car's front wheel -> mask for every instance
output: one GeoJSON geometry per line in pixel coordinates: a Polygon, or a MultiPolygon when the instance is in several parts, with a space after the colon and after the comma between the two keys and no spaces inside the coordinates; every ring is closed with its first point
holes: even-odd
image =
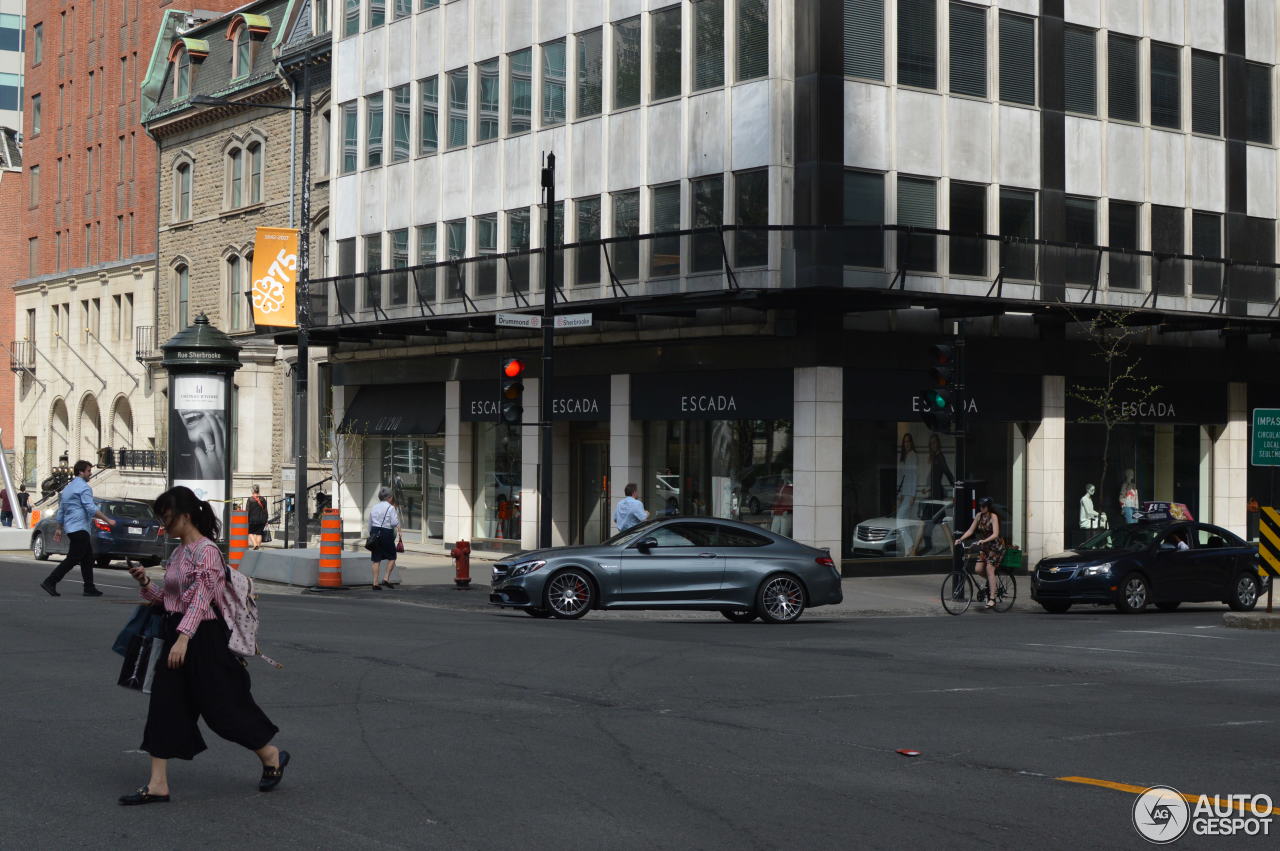
{"type": "Polygon", "coordinates": [[[1242,573],[1237,578],[1233,586],[1232,592],[1227,603],[1232,611],[1250,611],[1255,607],[1259,594],[1259,584],[1257,576],[1251,573],[1242,573]]]}
{"type": "Polygon", "coordinates": [[[735,609],[733,610],[721,610],[721,614],[727,619],[736,623],[748,623],[753,621],[757,618],[757,614],[753,611],[748,609],[735,609]]]}
{"type": "Polygon", "coordinates": [[[33,536],[31,546],[32,553],[35,559],[42,561],[49,559],[49,553],[45,547],[43,536],[40,532],[36,532],[33,536]]]}
{"type": "Polygon", "coordinates": [[[789,623],[799,619],[806,606],[806,595],[804,587],[794,575],[780,574],[768,577],[757,592],[756,610],[761,620],[767,623],[789,623]]]}
{"type": "Polygon", "coordinates": [[[545,592],[545,606],[554,617],[562,619],[577,619],[583,617],[590,609],[594,602],[594,592],[591,579],[585,572],[572,568],[557,573],[548,581],[545,592]]]}
{"type": "Polygon", "coordinates": [[[1149,601],[1149,588],[1145,577],[1137,573],[1129,575],[1122,580],[1116,607],[1122,613],[1130,614],[1142,611],[1149,601]]]}

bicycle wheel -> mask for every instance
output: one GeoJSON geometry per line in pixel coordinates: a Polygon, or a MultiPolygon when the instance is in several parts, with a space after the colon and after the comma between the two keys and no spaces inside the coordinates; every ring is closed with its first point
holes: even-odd
{"type": "Polygon", "coordinates": [[[997,612],[1005,612],[1012,608],[1016,599],[1016,581],[1013,575],[1006,569],[998,568],[996,572],[997,590],[996,604],[994,607],[997,612]]]}
{"type": "Polygon", "coordinates": [[[973,595],[971,586],[964,574],[953,572],[944,579],[940,596],[943,607],[950,615],[961,615],[971,606],[973,595]]]}

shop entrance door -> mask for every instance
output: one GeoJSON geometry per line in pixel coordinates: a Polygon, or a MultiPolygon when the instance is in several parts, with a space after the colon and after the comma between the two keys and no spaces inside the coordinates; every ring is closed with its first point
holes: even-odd
{"type": "Polygon", "coordinates": [[[583,439],[574,441],[570,469],[570,517],[571,543],[578,545],[594,545],[608,537],[610,532],[608,485],[609,465],[609,443],[607,439],[583,439]]]}
{"type": "Polygon", "coordinates": [[[426,468],[425,473],[426,481],[425,502],[426,507],[425,534],[428,538],[443,539],[444,499],[444,475],[445,445],[444,438],[429,438],[426,442],[426,468]]]}

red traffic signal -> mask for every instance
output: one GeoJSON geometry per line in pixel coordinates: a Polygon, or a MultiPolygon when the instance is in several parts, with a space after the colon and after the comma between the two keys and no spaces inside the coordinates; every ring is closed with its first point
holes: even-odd
{"type": "Polygon", "coordinates": [[[517,378],[523,374],[525,367],[521,360],[514,358],[510,358],[505,361],[503,367],[503,374],[508,378],[517,378]]]}

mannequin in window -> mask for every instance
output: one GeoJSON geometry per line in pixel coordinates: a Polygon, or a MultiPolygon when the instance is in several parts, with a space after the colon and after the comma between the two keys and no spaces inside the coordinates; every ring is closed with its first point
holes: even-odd
{"type": "Polygon", "coordinates": [[[1124,470],[1124,481],[1120,489],[1119,500],[1126,524],[1136,523],[1138,510],[1140,505],[1135,473],[1132,468],[1124,470]]]}
{"type": "Polygon", "coordinates": [[[1086,539],[1096,531],[1107,527],[1107,516],[1097,509],[1094,500],[1096,489],[1093,484],[1087,484],[1084,495],[1080,498],[1079,505],[1080,510],[1079,519],[1079,527],[1082,531],[1082,540],[1086,539]]]}

